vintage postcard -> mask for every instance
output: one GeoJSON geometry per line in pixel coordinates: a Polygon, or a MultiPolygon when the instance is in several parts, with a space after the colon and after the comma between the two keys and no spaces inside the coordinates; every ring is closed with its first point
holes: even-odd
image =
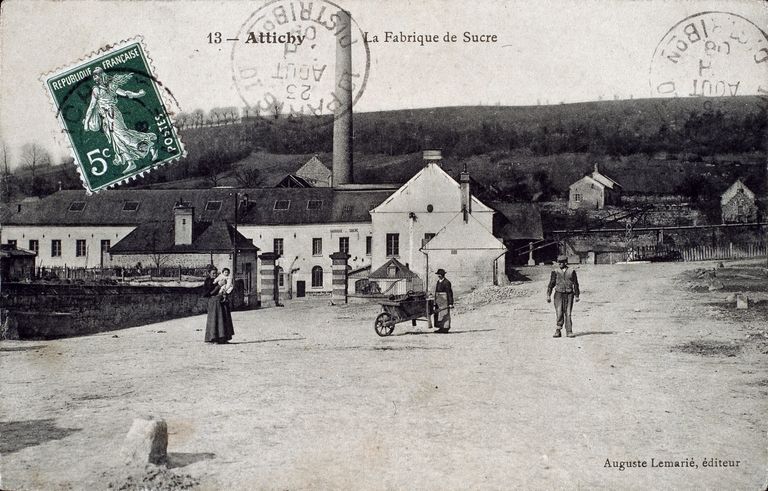
{"type": "Polygon", "coordinates": [[[768,7],[752,0],[371,1],[367,0],[5,0],[0,9],[0,489],[235,490],[767,489],[768,467],[768,7]]]}

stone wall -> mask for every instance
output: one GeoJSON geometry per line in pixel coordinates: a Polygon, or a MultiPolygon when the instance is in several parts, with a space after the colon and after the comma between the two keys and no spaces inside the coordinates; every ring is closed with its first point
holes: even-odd
{"type": "Polygon", "coordinates": [[[110,286],[104,285],[88,286],[76,285],[4,283],[0,303],[0,307],[3,311],[3,336],[7,339],[47,339],[85,335],[148,324],[176,318],[204,314],[207,308],[207,299],[201,297],[201,288],[133,286],[110,286]]]}

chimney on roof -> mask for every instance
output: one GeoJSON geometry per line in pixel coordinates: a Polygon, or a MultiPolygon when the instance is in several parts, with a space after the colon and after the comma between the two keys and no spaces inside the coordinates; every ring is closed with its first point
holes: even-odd
{"type": "Polygon", "coordinates": [[[461,195],[461,206],[464,222],[468,222],[468,217],[471,212],[471,210],[470,176],[465,163],[459,179],[461,195]]]}
{"type": "Polygon", "coordinates": [[[437,164],[441,166],[442,158],[441,150],[435,149],[430,150],[423,150],[423,159],[425,166],[429,165],[429,164],[433,163],[437,164]]]}
{"type": "Polygon", "coordinates": [[[333,164],[332,183],[334,187],[354,182],[353,169],[353,137],[352,114],[353,95],[352,90],[352,43],[351,16],[349,12],[342,9],[337,12],[339,20],[338,25],[342,26],[336,33],[335,86],[335,93],[337,104],[334,113],[333,142],[333,164]]]}
{"type": "Polygon", "coordinates": [[[174,241],[175,245],[192,245],[192,236],[194,217],[194,208],[187,203],[180,201],[174,205],[174,241]]]}
{"type": "Polygon", "coordinates": [[[594,172],[599,173],[598,163],[596,161],[594,164],[594,172]]]}

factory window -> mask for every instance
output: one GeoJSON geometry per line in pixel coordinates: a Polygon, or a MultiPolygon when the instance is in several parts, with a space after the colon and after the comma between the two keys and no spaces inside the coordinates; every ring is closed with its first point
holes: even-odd
{"type": "Polygon", "coordinates": [[[135,201],[126,201],[123,206],[122,212],[123,211],[130,212],[134,212],[138,210],[139,204],[139,202],[135,201]]]}
{"type": "Polygon", "coordinates": [[[339,237],[339,252],[345,253],[349,254],[349,237],[339,237]]]}
{"type": "Polygon", "coordinates": [[[316,266],[312,268],[311,279],[311,284],[313,288],[319,288],[323,286],[323,270],[321,266],[316,266]]]}
{"type": "Polygon", "coordinates": [[[321,208],[322,206],[322,200],[309,200],[307,203],[307,209],[310,210],[317,210],[321,208]]]}
{"type": "Polygon", "coordinates": [[[399,256],[399,234],[395,233],[391,233],[386,235],[386,253],[387,257],[395,256],[399,256]]]}
{"type": "Polygon", "coordinates": [[[72,202],[69,207],[67,211],[76,212],[82,212],[85,206],[85,202],[78,201],[76,202],[72,202]]]}
{"type": "Polygon", "coordinates": [[[281,256],[284,254],[284,239],[282,238],[275,238],[273,241],[273,252],[281,256]]]}
{"type": "Polygon", "coordinates": [[[582,199],[582,195],[578,193],[574,193],[574,202],[580,202],[582,199]]]}
{"type": "Polygon", "coordinates": [[[82,257],[86,256],[86,240],[82,239],[77,239],[76,242],[76,257],[82,257]]]}
{"type": "Polygon", "coordinates": [[[104,253],[109,252],[109,250],[111,246],[111,241],[109,240],[101,240],[101,252],[104,253]]]}
{"type": "Polygon", "coordinates": [[[57,239],[55,239],[51,241],[51,257],[60,257],[61,255],[61,240],[57,239]]]}
{"type": "Polygon", "coordinates": [[[313,238],[312,241],[312,252],[313,256],[317,256],[322,255],[322,238],[313,238]]]}
{"type": "Polygon", "coordinates": [[[206,204],[205,210],[208,211],[218,211],[220,210],[222,205],[222,201],[208,201],[206,204]]]}
{"type": "Polygon", "coordinates": [[[274,210],[288,210],[290,206],[290,200],[276,200],[274,206],[274,210]]]}
{"type": "Polygon", "coordinates": [[[39,251],[39,241],[37,240],[29,240],[29,250],[34,252],[37,254],[39,251]]]}
{"type": "Polygon", "coordinates": [[[367,236],[366,239],[366,255],[371,255],[372,253],[372,236],[367,236]]]}

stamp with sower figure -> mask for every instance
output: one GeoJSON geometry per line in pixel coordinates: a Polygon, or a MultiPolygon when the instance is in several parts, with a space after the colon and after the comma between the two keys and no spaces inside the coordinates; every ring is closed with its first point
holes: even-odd
{"type": "Polygon", "coordinates": [[[171,119],[149,61],[140,39],[136,38],[102,50],[87,58],[46,76],[44,81],[64,131],[68,136],[83,184],[87,191],[94,192],[125,182],[159,166],[185,156],[184,148],[171,119]]]}

